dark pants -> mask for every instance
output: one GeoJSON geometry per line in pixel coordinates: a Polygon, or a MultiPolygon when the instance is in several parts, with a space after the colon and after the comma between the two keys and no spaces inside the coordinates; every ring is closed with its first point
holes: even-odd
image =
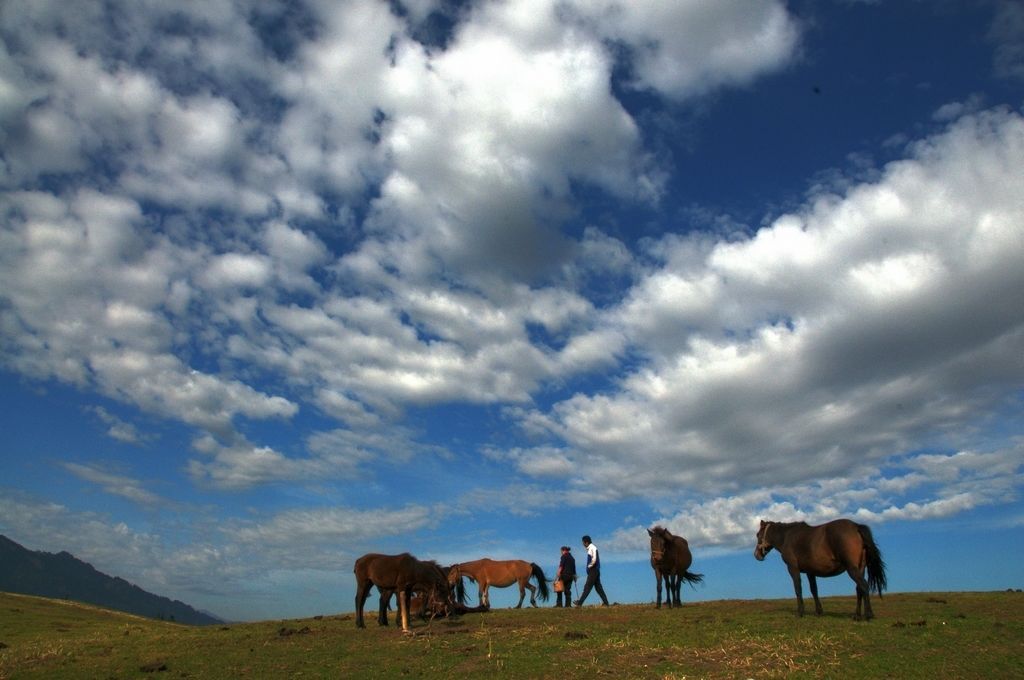
{"type": "Polygon", "coordinates": [[[572,600],[571,595],[572,577],[561,579],[564,592],[556,592],[556,607],[571,607],[572,600]],[[563,593],[564,595],[564,606],[563,603],[563,593]]]}
{"type": "Polygon", "coordinates": [[[594,568],[587,571],[587,580],[582,593],[577,603],[581,607],[591,590],[595,590],[601,599],[603,604],[607,606],[609,603],[600,580],[600,572],[599,568],[594,568]]]}

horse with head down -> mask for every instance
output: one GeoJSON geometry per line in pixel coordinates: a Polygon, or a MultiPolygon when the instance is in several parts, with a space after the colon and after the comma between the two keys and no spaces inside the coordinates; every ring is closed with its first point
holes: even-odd
{"type": "Polygon", "coordinates": [[[685,538],[671,534],[668,529],[658,526],[649,530],[651,555],[651,564],[656,576],[657,596],[656,607],[661,608],[662,584],[663,580],[666,588],[666,603],[668,607],[681,606],[680,590],[683,581],[693,584],[703,582],[703,575],[689,572],[688,570],[692,563],[692,556],[685,538]]]}
{"type": "Polygon", "coordinates": [[[430,604],[444,603],[445,607],[452,597],[445,571],[435,562],[418,560],[409,553],[390,555],[371,553],[357,559],[353,569],[356,580],[356,627],[365,628],[363,609],[372,587],[377,586],[381,594],[379,621],[386,626],[385,606],[391,592],[397,593],[399,614],[403,632],[409,632],[409,605],[413,591],[422,592],[430,604]]]}
{"type": "MultiPolygon", "coordinates": [[[[437,617],[444,617],[474,613],[483,613],[489,611],[489,607],[484,605],[469,607],[465,605],[465,589],[461,578],[451,592],[447,602],[421,594],[415,595],[410,601],[410,616],[417,616],[425,620],[431,620],[437,617]]],[[[378,619],[378,623],[383,626],[388,626],[387,612],[390,608],[390,601],[395,592],[389,589],[380,589],[380,611],[378,619]]],[[[451,568],[442,568],[442,572],[447,575],[451,568]]]]}

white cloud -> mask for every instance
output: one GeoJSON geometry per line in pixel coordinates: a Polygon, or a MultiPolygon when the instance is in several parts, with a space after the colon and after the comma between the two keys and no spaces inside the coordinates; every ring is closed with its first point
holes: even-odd
{"type": "Polygon", "coordinates": [[[993,385],[1018,385],[1022,377],[1013,358],[1024,334],[1024,310],[1013,292],[1022,286],[1024,204],[1014,186],[1024,181],[1024,121],[1015,113],[995,111],[961,119],[944,133],[917,144],[915,157],[888,166],[878,182],[854,187],[843,197],[820,197],[800,213],[783,216],[747,240],[694,249],[672,242],[664,252],[664,264],[639,280],[619,308],[608,313],[603,321],[652,354],[650,361],[624,377],[615,389],[604,394],[579,394],[555,406],[548,428],[582,455],[582,468],[593,487],[618,489],[622,494],[679,487],[710,490],[842,475],[865,462],[889,457],[926,432],[953,432],[955,425],[968,426],[1006,393],[993,385]],[[678,247],[688,248],[686,256],[675,260],[670,254],[678,247]]]}
{"type": "Polygon", "coordinates": [[[318,8],[322,15],[315,39],[301,43],[293,67],[284,73],[276,84],[289,104],[278,127],[270,132],[288,167],[302,185],[324,183],[333,191],[355,195],[366,187],[366,178],[378,175],[380,159],[367,134],[375,127],[374,120],[381,108],[381,85],[390,70],[388,54],[392,40],[401,38],[402,26],[390,12],[387,4],[368,0],[360,0],[343,6],[325,5],[318,8]]]}
{"type": "Polygon", "coordinates": [[[759,75],[780,68],[792,58],[797,45],[799,28],[782,3],[775,2],[752,3],[728,0],[711,3],[638,3],[603,0],[599,2],[571,2],[572,7],[594,25],[599,34],[610,39],[623,41],[631,50],[637,86],[655,89],[671,98],[689,98],[726,85],[743,85],[759,75]]]}
{"type": "Polygon", "coordinates": [[[347,508],[284,511],[263,522],[244,524],[236,528],[232,532],[240,543],[262,546],[278,546],[285,545],[297,548],[308,546],[311,541],[318,545],[328,542],[365,541],[379,536],[414,531],[438,521],[428,508],[412,505],[396,510],[382,511],[378,509],[367,511],[359,511],[347,508]]]}
{"type": "MultiPolygon", "coordinates": [[[[350,570],[354,559],[371,545],[408,531],[422,531],[436,525],[442,516],[437,509],[409,504],[398,509],[384,508],[353,509],[342,507],[286,510],[273,514],[223,520],[198,512],[193,515],[189,531],[182,533],[176,519],[168,520],[155,516],[146,522],[150,528],[145,532],[97,512],[83,512],[8,490],[0,496],[0,532],[31,550],[67,551],[105,573],[125,578],[149,591],[192,603],[213,603],[216,615],[253,617],[253,609],[237,606],[238,599],[255,597],[254,583],[268,578],[268,574],[288,574],[268,598],[278,607],[287,606],[288,599],[305,594],[296,573],[329,575],[330,587],[337,588],[338,573],[350,570]]],[[[68,471],[97,483],[117,486],[124,481],[120,476],[103,473],[90,466],[76,466],[68,471]]]]}
{"type": "MultiPolygon", "coordinates": [[[[902,520],[942,519],[972,509],[1006,501],[1016,497],[1024,467],[1020,445],[985,453],[965,451],[949,454],[923,454],[895,460],[885,469],[867,469],[866,474],[846,477],[825,478],[799,485],[764,487],[705,500],[688,502],[677,512],[660,517],[650,523],[665,526],[705,552],[753,549],[759,521],[802,521],[818,524],[843,516],[871,525],[902,520]]],[[[647,534],[640,525],[619,528],[601,547],[611,553],[642,553],[648,550],[647,534]]]]}
{"type": "MultiPolygon", "coordinates": [[[[93,512],[76,512],[65,505],[43,501],[19,492],[0,494],[0,532],[29,549],[52,552],[67,551],[108,574],[144,574],[159,567],[161,552],[159,537],[149,533],[134,531],[121,522],[111,521],[109,517],[93,512]]],[[[152,585],[143,578],[136,582],[142,581],[143,587],[152,585]]]]}
{"type": "MultiPolygon", "coordinates": [[[[612,496],[698,485],[720,490],[839,474],[894,454],[921,436],[966,425],[1021,380],[1011,360],[1021,337],[1020,167],[1024,158],[1020,115],[998,110],[958,118],[946,132],[909,146],[911,157],[841,195],[819,195],[745,239],[667,236],[632,247],[591,225],[578,238],[560,233],[584,187],[630,201],[657,201],[664,178],[612,82],[616,59],[627,55],[634,85],[680,102],[723,87],[739,86],[788,64],[798,47],[798,24],[780,3],[587,4],[541,1],[475,4],[460,15],[443,47],[415,42],[409,24],[382,1],[311,5],[285,17],[276,7],[210,3],[175,16],[207,37],[165,31],[168,9],[152,3],[114,3],[109,17],[87,3],[66,14],[58,3],[18,3],[5,15],[0,92],[0,126],[15,143],[6,149],[0,255],[1,323],[5,366],[32,377],[61,379],[195,427],[201,457],[190,462],[193,478],[233,488],[279,480],[349,476],[385,452],[346,441],[332,458],[323,448],[299,458],[238,433],[239,419],[292,418],[306,402],[369,438],[408,408],[448,403],[517,404],[531,435],[544,434],[581,461],[586,483],[612,496]],[[575,391],[550,409],[532,400],[594,370],[611,381],[605,392],[575,391]],[[250,12],[282,21],[281,43],[270,44],[250,12]]],[[[554,477],[566,467],[540,445],[509,461],[523,473],[554,477]]],[[[970,100],[938,115],[949,120],[979,105],[970,100]]],[[[422,21],[432,6],[417,3],[412,14],[422,21]]]]}
{"type": "Polygon", "coordinates": [[[994,69],[996,75],[1003,78],[1018,80],[1024,79],[1024,10],[1019,3],[1009,0],[999,0],[995,1],[996,11],[987,38],[995,44],[994,69]]]}
{"type": "Polygon", "coordinates": [[[101,486],[106,493],[123,497],[137,503],[150,506],[165,503],[164,499],[152,492],[144,488],[140,481],[127,476],[102,470],[98,466],[66,462],[62,464],[64,468],[79,478],[101,486]]]}
{"type": "Polygon", "coordinates": [[[113,439],[130,444],[140,444],[149,440],[153,439],[153,437],[139,432],[138,428],[131,423],[127,422],[113,414],[101,406],[95,406],[86,409],[94,414],[104,423],[109,426],[107,433],[113,439]]]}
{"type": "Polygon", "coordinates": [[[238,253],[227,253],[215,257],[206,271],[201,277],[200,282],[212,288],[231,287],[258,288],[267,283],[272,273],[268,259],[262,256],[238,253]]]}
{"type": "Polygon", "coordinates": [[[392,164],[377,203],[377,223],[420,244],[427,253],[468,276],[486,279],[496,273],[531,278],[565,257],[568,245],[553,227],[566,212],[572,179],[591,182],[625,195],[636,193],[637,177],[647,179],[636,126],[609,89],[612,61],[598,40],[557,22],[555,3],[541,2],[527,8],[517,3],[490,3],[476,7],[470,20],[461,23],[447,49],[434,55],[407,41],[396,46],[395,68],[387,74],[384,110],[389,116],[381,142],[392,164]]]}

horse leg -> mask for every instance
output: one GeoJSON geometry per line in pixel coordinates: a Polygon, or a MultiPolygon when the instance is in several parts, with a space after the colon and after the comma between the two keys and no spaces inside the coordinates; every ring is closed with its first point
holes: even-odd
{"type": "Polygon", "coordinates": [[[681,607],[681,588],[683,583],[683,579],[681,575],[674,575],[674,588],[673,592],[674,598],[674,603],[676,607],[681,607]]]}
{"type": "Polygon", "coordinates": [[[525,597],[525,589],[523,584],[519,584],[520,599],[518,603],[515,608],[521,608],[523,601],[525,597]]]}
{"type": "Polygon", "coordinates": [[[397,591],[399,615],[403,633],[409,633],[409,589],[402,588],[397,591]]]}
{"type": "Polygon", "coordinates": [[[865,620],[870,620],[874,618],[873,611],[871,605],[870,599],[869,586],[865,579],[863,587],[862,585],[864,604],[864,616],[865,620]]]}
{"type": "Polygon", "coordinates": [[[380,590],[378,622],[380,626],[388,626],[387,610],[392,593],[391,591],[384,589],[380,590]]]}
{"type": "Polygon", "coordinates": [[[798,616],[802,617],[804,614],[804,604],[802,594],[802,587],[800,571],[798,567],[794,565],[792,566],[787,565],[794,585],[794,589],[798,604],[798,616]]]}
{"type": "Polygon", "coordinates": [[[365,628],[364,617],[364,608],[365,602],[368,597],[370,588],[372,587],[372,584],[368,585],[364,583],[358,583],[355,597],[356,615],[356,624],[357,628],[365,628]]]}
{"type": "Polygon", "coordinates": [[[482,607],[483,606],[490,607],[489,600],[489,585],[484,583],[485,582],[480,582],[478,593],[478,599],[482,607]]]}
{"type": "Polygon", "coordinates": [[[530,603],[532,607],[537,607],[535,596],[536,592],[536,588],[527,581],[520,587],[521,593],[520,603],[522,602],[523,596],[523,588],[530,589],[530,603]]]}
{"type": "Polygon", "coordinates": [[[656,608],[659,609],[661,608],[662,593],[662,577],[661,573],[655,570],[656,582],[656,591],[657,595],[656,600],[656,608]]]}
{"type": "Polygon", "coordinates": [[[874,618],[870,602],[869,585],[863,575],[863,569],[855,567],[848,567],[847,572],[856,585],[857,599],[857,606],[855,616],[855,620],[861,620],[862,616],[862,601],[865,621],[874,618]]]}
{"type": "Polygon", "coordinates": [[[819,598],[816,577],[811,574],[807,575],[810,590],[814,600],[816,613],[818,616],[822,615],[823,611],[819,598]]]}

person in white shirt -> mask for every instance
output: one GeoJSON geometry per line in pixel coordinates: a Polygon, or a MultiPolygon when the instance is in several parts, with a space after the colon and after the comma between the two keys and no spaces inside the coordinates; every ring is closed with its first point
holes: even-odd
{"type": "Polygon", "coordinates": [[[587,578],[581,597],[572,604],[580,608],[592,589],[595,590],[601,599],[604,607],[609,605],[608,601],[600,579],[600,560],[598,548],[591,540],[589,535],[582,536],[582,543],[587,552],[587,561],[586,566],[587,578]]]}

